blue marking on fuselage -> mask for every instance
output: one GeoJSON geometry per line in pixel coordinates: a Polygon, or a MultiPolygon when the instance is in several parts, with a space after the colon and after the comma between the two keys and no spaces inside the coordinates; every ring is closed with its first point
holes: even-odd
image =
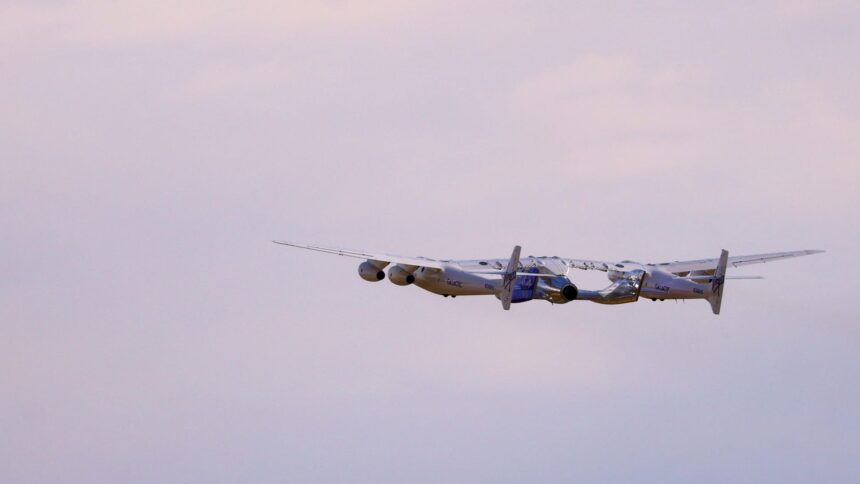
{"type": "MultiPolygon", "coordinates": [[[[514,287],[512,293],[512,303],[517,303],[532,300],[534,296],[534,291],[538,278],[536,277],[518,276],[514,283],[514,287]]],[[[534,267],[522,271],[533,274],[538,273],[538,269],[534,267]]]]}

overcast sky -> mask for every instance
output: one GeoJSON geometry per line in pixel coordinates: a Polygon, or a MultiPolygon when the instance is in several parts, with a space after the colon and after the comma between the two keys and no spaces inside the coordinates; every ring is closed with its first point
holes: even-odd
{"type": "MultiPolygon", "coordinates": [[[[860,7],[854,1],[714,2],[597,2],[203,1],[1,1],[0,7],[0,482],[860,482],[860,331],[856,296],[860,239],[860,7]],[[444,299],[411,287],[365,283],[356,274],[358,261],[273,245],[273,238],[438,258],[506,257],[516,243],[528,254],[647,262],[796,249],[826,249],[822,255],[739,269],[734,274],[763,275],[762,281],[729,281],[719,318],[704,301],[629,304],[611,307],[581,301],[559,306],[533,301],[504,312],[495,298],[444,299]]],[[[572,273],[574,283],[593,290],[609,283],[601,275],[572,273]]]]}

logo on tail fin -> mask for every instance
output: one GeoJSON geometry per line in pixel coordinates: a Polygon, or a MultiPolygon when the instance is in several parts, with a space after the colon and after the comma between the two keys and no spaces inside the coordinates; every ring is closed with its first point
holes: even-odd
{"type": "Polygon", "coordinates": [[[708,298],[708,300],[711,305],[713,314],[720,314],[721,302],[724,288],[725,276],[728,263],[728,251],[722,250],[721,254],[714,272],[713,279],[711,285],[711,293],[708,298]]]}
{"type": "Polygon", "coordinates": [[[711,288],[712,292],[716,293],[724,283],[725,282],[725,278],[724,274],[719,276],[715,276],[712,281],[711,288]]]}
{"type": "Polygon", "coordinates": [[[512,285],[515,280],[517,276],[516,273],[506,273],[503,277],[503,290],[508,291],[512,290],[512,285]]]}
{"type": "Polygon", "coordinates": [[[519,265],[519,260],[521,248],[520,246],[515,246],[503,277],[502,288],[499,295],[504,310],[509,310],[512,300],[514,282],[517,276],[517,269],[519,265]]]}

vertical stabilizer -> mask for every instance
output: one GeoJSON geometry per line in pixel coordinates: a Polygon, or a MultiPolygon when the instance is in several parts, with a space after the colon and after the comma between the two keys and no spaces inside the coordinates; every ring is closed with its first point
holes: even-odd
{"type": "Polygon", "coordinates": [[[514,248],[503,278],[499,296],[504,310],[509,310],[510,308],[512,298],[514,283],[516,279],[519,262],[521,247],[516,245],[514,248]]]}
{"type": "Polygon", "coordinates": [[[721,303],[723,292],[726,271],[728,260],[728,251],[722,250],[711,284],[711,293],[708,298],[708,300],[712,308],[713,313],[716,315],[720,314],[721,303]]]}

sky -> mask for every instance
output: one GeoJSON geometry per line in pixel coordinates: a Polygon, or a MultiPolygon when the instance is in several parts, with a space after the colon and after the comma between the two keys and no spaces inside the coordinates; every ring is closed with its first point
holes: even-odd
{"type": "MultiPolygon", "coordinates": [[[[860,5],[851,1],[716,2],[404,1],[4,1],[0,10],[0,481],[20,483],[84,482],[859,482],[860,476],[860,340],[856,293],[860,242],[860,5]],[[800,249],[824,249],[824,254],[736,270],[766,279],[728,281],[719,318],[701,301],[600,306],[589,302],[520,304],[505,313],[495,298],[444,299],[412,287],[362,281],[355,272],[359,261],[273,245],[273,239],[442,258],[506,257],[517,243],[525,254],[651,262],[800,249]]],[[[602,274],[574,272],[573,283],[590,290],[608,285],[602,274]]]]}

